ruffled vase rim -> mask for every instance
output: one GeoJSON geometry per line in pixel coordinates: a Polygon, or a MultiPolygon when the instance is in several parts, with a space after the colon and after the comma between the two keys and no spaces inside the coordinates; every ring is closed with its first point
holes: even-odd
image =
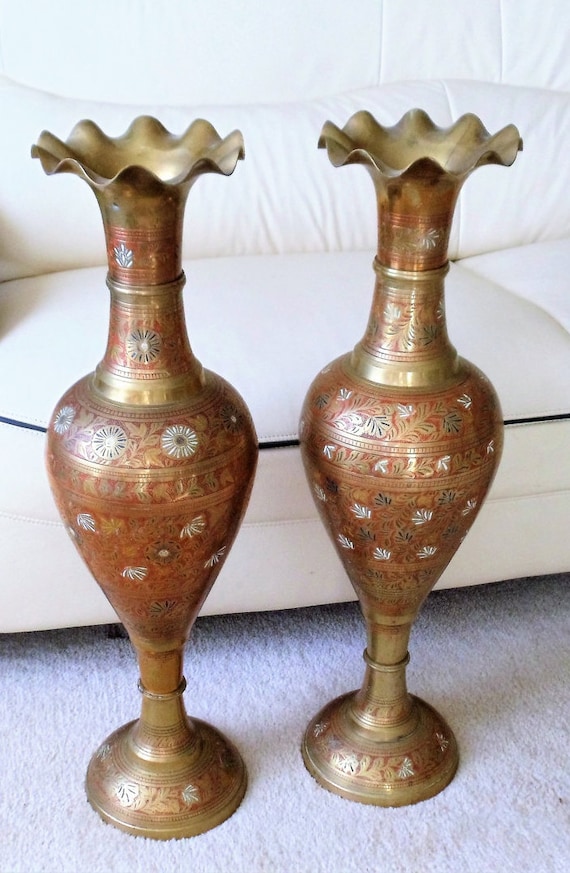
{"type": "Polygon", "coordinates": [[[116,137],[108,136],[95,122],[85,119],[77,123],[65,142],[44,129],[31,150],[32,157],[39,159],[47,176],[68,171],[82,178],[94,189],[102,191],[113,185],[145,183],[167,189],[190,185],[197,176],[209,172],[231,175],[240,159],[244,158],[245,152],[242,134],[236,129],[222,139],[211,123],[203,119],[195,119],[181,135],[177,136],[169,132],[159,120],[149,115],[141,115],[134,119],[123,135],[116,137]],[[173,162],[175,156],[175,171],[168,175],[158,167],[162,157],[165,167],[173,162]]]}
{"type": "Polygon", "coordinates": [[[461,181],[479,166],[486,164],[511,165],[524,146],[516,125],[510,124],[491,135],[477,116],[468,112],[447,128],[438,127],[423,109],[409,109],[394,126],[383,126],[368,110],[361,110],[352,115],[342,129],[329,120],[324,123],[318,143],[319,148],[326,148],[331,163],[336,167],[358,163],[363,164],[376,175],[390,180],[415,175],[444,175],[461,181]]]}

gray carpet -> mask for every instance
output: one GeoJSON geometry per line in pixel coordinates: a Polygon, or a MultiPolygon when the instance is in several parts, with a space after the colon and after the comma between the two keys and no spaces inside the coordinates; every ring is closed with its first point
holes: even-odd
{"type": "Polygon", "coordinates": [[[357,873],[444,873],[561,873],[570,870],[570,574],[431,593],[415,626],[410,647],[409,688],[440,709],[452,726],[460,745],[461,763],[453,783],[435,798],[412,807],[383,809],[352,803],[322,790],[305,771],[298,748],[308,718],[329,699],[361,684],[364,631],[356,603],[286,612],[199,619],[186,651],[187,712],[212,722],[236,741],[249,769],[249,789],[237,813],[217,829],[189,840],[161,842],[130,836],[102,823],[86,801],[83,784],[89,757],[111,731],[138,715],[137,669],[129,641],[105,627],[0,636],[0,872],[180,873],[357,873]]]}

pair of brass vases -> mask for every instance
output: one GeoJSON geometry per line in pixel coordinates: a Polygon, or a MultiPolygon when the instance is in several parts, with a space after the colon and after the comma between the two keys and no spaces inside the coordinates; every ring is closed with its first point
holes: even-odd
{"type": "MultiPolygon", "coordinates": [[[[126,628],[138,656],[142,702],[140,718],[116,730],[95,752],[87,772],[87,798],[103,819],[129,832],[161,839],[196,835],[227,819],[241,803],[247,780],[244,763],[233,744],[209,724],[187,717],[184,706],[183,652],[193,624],[229,552],[245,512],[255,474],[258,446],[253,422],[242,398],[224,379],[201,366],[188,342],[183,313],[182,229],[186,196],[197,178],[208,171],[230,175],[244,154],[242,135],[237,130],[222,140],[208,121],[196,120],[180,138],[171,134],[155,119],[142,115],[120,138],[108,138],[92,121],[79,122],[65,143],[44,131],[32,151],[48,174],[71,171],[85,180],[97,196],[105,228],[111,308],[107,349],[96,370],[72,386],[58,403],[48,428],[47,467],[57,507],[77,548],[126,628]]],[[[361,162],[372,176],[378,204],[378,245],[374,297],[365,335],[352,351],[325,367],[310,386],[301,414],[299,436],[306,473],[319,513],[359,598],[367,629],[363,687],[328,704],[309,724],[301,747],[306,767],[323,786],[350,799],[387,807],[412,803],[434,796],[452,780],[458,761],[457,742],[443,718],[405,688],[409,635],[416,613],[472,525],[492,481],[502,450],[502,416],[496,394],[484,374],[457,354],[447,335],[444,305],[450,226],[461,184],[481,164],[512,164],[522,143],[514,125],[491,136],[476,117],[468,114],[448,129],[437,128],[423,111],[414,109],[392,127],[383,127],[367,112],[357,112],[342,130],[327,121],[319,142],[335,166],[361,162]]]]}

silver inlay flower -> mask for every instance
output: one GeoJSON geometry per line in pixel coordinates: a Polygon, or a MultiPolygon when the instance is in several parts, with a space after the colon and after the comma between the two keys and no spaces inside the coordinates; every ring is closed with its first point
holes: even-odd
{"type": "Polygon", "coordinates": [[[128,357],[132,360],[138,363],[147,364],[154,362],[160,355],[162,344],[162,340],[159,334],[155,331],[151,329],[136,329],[130,333],[126,340],[126,349],[128,357]]]}
{"type": "Polygon", "coordinates": [[[95,454],[103,460],[110,461],[118,459],[126,449],[128,440],[125,432],[119,425],[108,425],[97,430],[92,439],[92,447],[95,454]]]}
{"type": "Polygon", "coordinates": [[[58,410],[55,416],[53,426],[56,433],[61,434],[65,433],[70,428],[75,416],[75,411],[73,407],[67,405],[58,410]]]}
{"type": "Polygon", "coordinates": [[[171,425],[163,433],[161,439],[161,444],[163,451],[171,457],[178,459],[190,457],[195,453],[198,446],[198,438],[196,433],[191,427],[183,425],[171,425]]]}

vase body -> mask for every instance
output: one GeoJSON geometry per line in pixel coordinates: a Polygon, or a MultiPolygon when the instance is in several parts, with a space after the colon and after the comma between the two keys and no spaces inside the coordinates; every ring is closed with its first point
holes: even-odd
{"type": "MultiPolygon", "coordinates": [[[[371,173],[377,195],[379,239],[373,302],[365,335],[354,349],[325,367],[310,386],[301,415],[300,436],[305,472],[321,517],[358,597],[367,628],[363,687],[330,703],[309,723],[302,746],[306,767],[325,788],[359,802],[390,806],[413,803],[436,794],[450,782],[458,765],[457,745],[450,727],[434,709],[406,690],[409,632],[422,604],[468,532],[489,490],[501,455],[503,426],[499,401],[489,380],[474,366],[459,356],[448,338],[445,317],[444,293],[450,225],[460,185],[468,171],[454,175],[429,151],[436,139],[439,153],[450,152],[449,141],[458,138],[456,127],[444,132],[434,127],[423,113],[411,112],[394,128],[381,128],[366,112],[355,115],[342,132],[327,123],[320,143],[327,146],[333,164],[363,163],[371,173]]],[[[489,152],[486,131],[469,119],[476,132],[475,157],[489,152]]],[[[513,159],[520,142],[513,131],[508,155],[513,159]]],[[[476,159],[468,157],[465,164],[471,170],[476,159]]]]}
{"type": "Polygon", "coordinates": [[[194,180],[206,170],[230,173],[242,151],[241,137],[222,142],[206,123],[198,123],[175,142],[154,119],[138,119],[122,139],[109,141],[97,130],[79,124],[66,144],[40,138],[37,152],[47,172],[70,171],[87,177],[101,207],[107,246],[111,302],[108,347],[98,367],[70,388],[56,406],[48,429],[47,469],[56,505],[78,550],[126,628],[138,656],[142,702],[140,718],[119,729],[101,744],[88,766],[87,791],[90,802],[105,820],[132,833],[157,838],[192,836],[220,823],[237,808],[246,788],[246,769],[235,746],[214,728],[185,714],[183,656],[191,628],[231,548],[249,499],[257,460],[257,440],[250,414],[240,395],[220,376],[204,368],[194,356],[187,335],[182,300],[181,238],[185,198],[194,180]],[[111,180],[100,181],[112,150],[125,153],[111,180]],[[149,168],[133,167],[134,159],[146,149],[157,151],[149,168]],[[185,175],[171,183],[165,180],[173,162],[184,163],[185,175]],[[230,164],[220,166],[219,152],[231,150],[230,164]],[[203,151],[214,156],[204,165],[203,151]]]}

